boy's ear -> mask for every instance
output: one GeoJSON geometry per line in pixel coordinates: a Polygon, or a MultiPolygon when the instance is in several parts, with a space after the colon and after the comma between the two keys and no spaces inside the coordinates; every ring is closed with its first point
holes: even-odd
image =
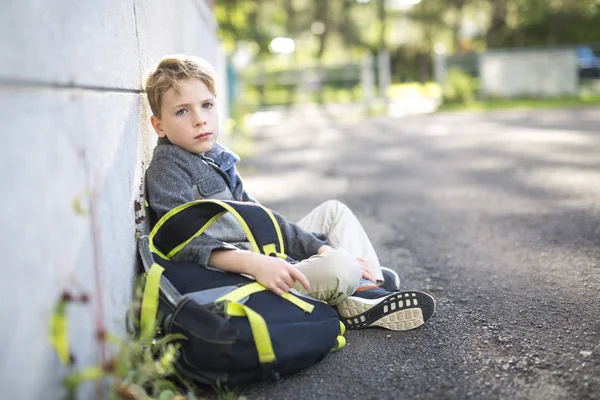
{"type": "Polygon", "coordinates": [[[161,138],[166,136],[166,134],[163,130],[161,121],[154,115],[152,115],[151,118],[151,123],[158,136],[161,137],[161,138]]]}

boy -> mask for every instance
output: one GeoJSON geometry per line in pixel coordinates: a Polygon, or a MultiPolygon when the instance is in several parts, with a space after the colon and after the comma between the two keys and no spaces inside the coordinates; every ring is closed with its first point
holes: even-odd
{"type": "MultiPolygon", "coordinates": [[[[282,231],[288,260],[253,253],[245,234],[232,215],[226,214],[183,248],[175,257],[231,272],[249,275],[273,292],[279,295],[294,289],[326,302],[337,308],[343,322],[350,328],[382,327],[393,330],[407,330],[420,326],[432,315],[435,305],[433,298],[427,294],[413,291],[408,292],[388,291],[377,286],[383,279],[380,265],[374,250],[360,223],[347,207],[336,201],[329,201],[318,207],[297,224],[291,223],[279,214],[273,213],[282,231]],[[321,232],[326,235],[312,234],[308,232],[321,232]]],[[[257,202],[246,193],[234,166],[240,158],[217,142],[219,132],[214,69],[204,60],[193,57],[177,55],[163,58],[147,79],[145,89],[152,112],[151,123],[159,137],[146,177],[148,201],[153,212],[160,218],[171,209],[184,203],[205,198],[257,202]]]]}

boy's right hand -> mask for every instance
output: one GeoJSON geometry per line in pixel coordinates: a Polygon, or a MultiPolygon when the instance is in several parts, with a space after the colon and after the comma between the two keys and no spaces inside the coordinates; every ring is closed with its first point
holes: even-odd
{"type": "Polygon", "coordinates": [[[303,287],[308,291],[310,290],[310,285],[305,275],[292,265],[286,261],[282,259],[274,257],[266,257],[261,257],[261,263],[255,270],[253,275],[257,281],[271,291],[280,296],[287,292],[294,287],[296,282],[300,282],[303,287]]]}
{"type": "Polygon", "coordinates": [[[294,287],[296,282],[300,282],[303,287],[308,291],[310,290],[310,285],[305,275],[292,265],[286,261],[280,258],[272,257],[246,250],[234,249],[219,249],[213,251],[209,258],[209,265],[213,266],[225,271],[250,275],[254,277],[257,281],[268,289],[277,294],[282,295],[294,287]]]}

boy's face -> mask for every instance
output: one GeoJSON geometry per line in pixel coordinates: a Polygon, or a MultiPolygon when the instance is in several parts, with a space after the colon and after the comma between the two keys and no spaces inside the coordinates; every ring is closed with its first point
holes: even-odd
{"type": "Polygon", "coordinates": [[[160,137],[167,137],[171,143],[193,153],[204,153],[210,150],[216,142],[219,133],[218,118],[218,112],[214,96],[203,82],[197,79],[187,79],[180,82],[178,90],[171,88],[165,92],[162,98],[161,113],[161,119],[151,116],[151,121],[155,130],[160,137]]]}

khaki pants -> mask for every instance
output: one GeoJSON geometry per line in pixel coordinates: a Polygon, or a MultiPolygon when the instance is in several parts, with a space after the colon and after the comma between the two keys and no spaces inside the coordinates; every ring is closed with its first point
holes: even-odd
{"type": "Polygon", "coordinates": [[[296,284],[296,289],[317,299],[325,301],[331,305],[335,305],[356,291],[361,277],[361,269],[355,257],[361,257],[368,263],[371,274],[381,283],[383,279],[378,258],[372,245],[360,222],[348,207],[336,200],[330,200],[318,206],[298,222],[299,226],[308,232],[324,233],[328,235],[330,243],[335,250],[319,255],[315,255],[294,265],[307,277],[312,289],[308,293],[300,284],[296,284]]]}

